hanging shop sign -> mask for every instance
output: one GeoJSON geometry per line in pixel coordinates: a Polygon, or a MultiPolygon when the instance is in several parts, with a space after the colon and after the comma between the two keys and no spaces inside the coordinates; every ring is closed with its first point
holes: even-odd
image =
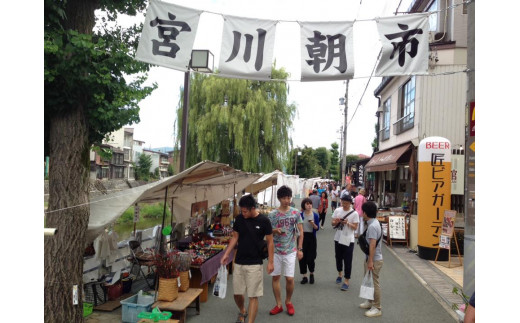
{"type": "Polygon", "coordinates": [[[452,155],[451,174],[451,195],[464,195],[464,171],[465,159],[464,161],[465,155],[452,155]]]}
{"type": "Polygon", "coordinates": [[[419,175],[418,192],[418,256],[424,259],[434,260],[439,244],[439,238],[441,234],[443,216],[446,210],[450,210],[451,204],[451,144],[448,139],[440,137],[429,137],[422,140],[419,145],[418,152],[419,175]]]}

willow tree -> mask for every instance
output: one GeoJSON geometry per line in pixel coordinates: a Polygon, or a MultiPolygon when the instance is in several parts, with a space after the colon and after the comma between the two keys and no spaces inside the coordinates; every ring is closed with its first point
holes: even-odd
{"type": "MultiPolygon", "coordinates": [[[[210,160],[225,163],[240,170],[255,172],[269,172],[275,169],[281,169],[284,161],[288,156],[291,140],[289,136],[296,110],[296,105],[287,103],[287,97],[289,89],[286,83],[281,81],[264,82],[238,79],[231,79],[199,74],[193,74],[191,78],[188,119],[188,133],[186,165],[188,167],[202,160],[210,160]]],[[[273,66],[272,73],[273,79],[287,79],[288,75],[283,68],[279,69],[273,66]]],[[[177,121],[182,120],[182,100],[177,111],[177,121]]],[[[178,138],[183,125],[178,124],[179,133],[178,138]]],[[[183,89],[181,89],[181,99],[183,96],[183,89]]]]}
{"type": "Polygon", "coordinates": [[[48,209],[45,217],[46,227],[57,228],[57,235],[46,238],[44,243],[44,313],[46,322],[83,322],[82,292],[83,256],[86,245],[85,239],[89,218],[89,151],[92,144],[100,143],[105,135],[127,124],[140,121],[138,102],[150,94],[154,87],[142,87],[149,65],[135,61],[133,57],[136,50],[140,26],[135,26],[125,29],[117,26],[109,27],[106,22],[115,20],[119,12],[134,15],[139,10],[145,10],[146,0],[45,0],[44,52],[45,120],[45,153],[50,156],[48,209]],[[106,12],[108,17],[99,22],[99,29],[94,30],[96,22],[96,9],[106,12]],[[73,304],[73,285],[78,287],[78,305],[73,304]],[[128,83],[124,76],[138,76],[128,83]]]}

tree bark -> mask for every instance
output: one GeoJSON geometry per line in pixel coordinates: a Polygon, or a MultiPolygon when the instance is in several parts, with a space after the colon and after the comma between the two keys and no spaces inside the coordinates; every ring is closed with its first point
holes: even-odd
{"type": "MultiPolygon", "coordinates": [[[[45,237],[44,246],[44,310],[45,322],[83,322],[83,256],[85,248],[85,238],[89,217],[89,198],[88,193],[90,161],[89,154],[90,146],[88,140],[88,123],[84,104],[89,99],[85,97],[83,101],[75,104],[65,111],[51,116],[49,124],[49,155],[50,159],[49,176],[49,193],[48,210],[46,214],[46,226],[50,228],[58,228],[55,236],[45,237]],[[73,288],[76,284],[78,291],[78,304],[73,306],[73,288]]],[[[98,5],[98,0],[69,0],[66,5],[66,19],[63,24],[66,29],[71,29],[86,34],[91,34],[95,23],[95,10],[98,5]]]]}
{"type": "Polygon", "coordinates": [[[83,322],[82,292],[83,256],[85,248],[85,236],[88,224],[89,215],[88,194],[88,168],[89,159],[88,130],[85,115],[81,106],[76,109],[71,109],[62,114],[51,119],[50,132],[49,202],[46,217],[46,227],[57,228],[56,235],[45,238],[44,251],[44,285],[45,303],[44,308],[45,322],[83,322]],[[78,286],[78,305],[73,305],[73,284],[78,286]]]}

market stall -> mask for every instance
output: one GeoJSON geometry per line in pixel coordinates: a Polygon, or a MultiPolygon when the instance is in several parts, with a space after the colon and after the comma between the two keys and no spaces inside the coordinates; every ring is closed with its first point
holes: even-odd
{"type": "MultiPolygon", "coordinates": [[[[156,235],[156,246],[146,252],[151,252],[154,257],[151,261],[157,262],[159,258],[164,262],[173,263],[171,255],[181,252],[174,244],[163,243],[178,229],[165,223],[166,207],[170,207],[177,225],[189,225],[192,221],[196,220],[198,231],[189,233],[205,233],[209,223],[208,217],[212,218],[214,206],[229,198],[235,197],[236,192],[240,191],[258,179],[262,175],[244,172],[234,169],[228,165],[209,161],[205,161],[195,165],[176,175],[153,183],[119,192],[96,197],[91,199],[90,210],[91,214],[87,234],[87,239],[90,243],[98,236],[131,206],[143,203],[165,202],[162,225],[156,235]],[[202,224],[199,229],[199,220],[202,224]]],[[[220,237],[212,239],[212,243],[195,248],[189,248],[185,251],[189,255],[192,274],[189,284],[199,287],[216,274],[227,240],[226,233],[220,237]],[[200,272],[200,278],[197,282],[197,272],[200,272]]],[[[155,294],[156,301],[161,295],[161,281],[168,279],[180,280],[180,272],[169,277],[162,277],[158,273],[155,294]]],[[[123,309],[123,316],[128,314],[130,305],[123,309]]],[[[125,262],[123,258],[117,260],[113,265],[125,262]]],[[[171,270],[177,271],[176,265],[172,265],[171,270]]],[[[155,263],[155,268],[161,267],[160,263],[155,263]]],[[[221,233],[227,231],[220,228],[221,233]]]]}

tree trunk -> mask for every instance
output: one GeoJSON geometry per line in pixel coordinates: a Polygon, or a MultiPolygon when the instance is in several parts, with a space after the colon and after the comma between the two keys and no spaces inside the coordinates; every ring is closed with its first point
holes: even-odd
{"type": "MultiPolygon", "coordinates": [[[[44,294],[45,298],[44,307],[45,322],[83,322],[83,256],[85,248],[85,238],[89,217],[89,200],[88,191],[90,162],[89,153],[90,146],[88,140],[88,123],[84,104],[80,102],[72,106],[64,112],[55,114],[50,118],[49,127],[49,154],[50,158],[49,179],[49,193],[48,210],[46,216],[46,227],[58,229],[56,235],[44,238],[44,294]],[[77,286],[78,294],[78,304],[73,306],[73,286],[77,286]]],[[[66,18],[63,23],[65,29],[71,29],[86,34],[91,34],[95,23],[95,17],[94,13],[99,4],[97,0],[69,0],[66,5],[66,18]]],[[[87,102],[88,98],[83,98],[83,102],[87,102]]]]}
{"type": "Polygon", "coordinates": [[[46,216],[46,227],[58,229],[56,235],[44,238],[44,287],[45,303],[44,308],[45,322],[83,322],[82,292],[83,256],[85,248],[85,237],[89,219],[88,190],[89,158],[88,129],[83,106],[78,106],[52,118],[50,124],[50,144],[49,197],[48,212],[46,216]],[[78,304],[73,306],[73,284],[78,286],[78,304]]]}

